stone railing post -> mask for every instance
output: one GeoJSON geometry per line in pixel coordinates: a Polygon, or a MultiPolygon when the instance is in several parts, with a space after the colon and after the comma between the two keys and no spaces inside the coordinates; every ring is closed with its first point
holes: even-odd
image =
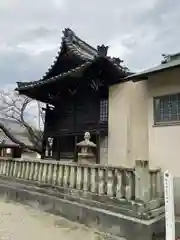
{"type": "Polygon", "coordinates": [[[145,202],[150,200],[150,181],[149,166],[149,162],[144,160],[136,160],[135,169],[135,198],[136,200],[140,200],[145,201],[145,202]]]}

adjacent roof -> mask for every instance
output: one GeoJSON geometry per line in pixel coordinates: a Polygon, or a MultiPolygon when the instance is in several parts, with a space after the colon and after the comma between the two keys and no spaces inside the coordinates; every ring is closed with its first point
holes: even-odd
{"type": "Polygon", "coordinates": [[[114,66],[116,70],[122,73],[124,72],[124,76],[123,77],[127,75],[127,68],[121,66],[120,63],[122,62],[119,58],[115,58],[107,57],[107,53],[108,47],[104,46],[105,45],[99,46],[97,46],[97,50],[85,42],[77,36],[76,35],[71,29],[67,28],[63,31],[63,33],[62,42],[55,59],[45,74],[41,79],[37,81],[25,82],[17,82],[18,88],[15,90],[21,91],[37,86],[43,85],[50,82],[59,80],[64,77],[68,75],[74,74],[82,71],[93,63],[99,58],[104,58],[108,61],[114,66]],[[69,70],[63,72],[61,71],[55,76],[52,74],[55,69],[60,68],[61,61],[60,60],[64,53],[68,56],[69,53],[74,56],[78,59],[77,63],[74,68],[69,68],[69,70]]]}
{"type": "MultiPolygon", "coordinates": [[[[19,146],[19,145],[11,141],[11,139],[10,139],[2,132],[0,132],[0,147],[1,145],[3,146],[10,147],[14,147],[19,146]]],[[[27,137],[20,135],[15,135],[16,138],[20,141],[27,145],[32,145],[32,144],[27,137]]]]}
{"type": "MultiPolygon", "coordinates": [[[[26,129],[15,121],[14,121],[10,119],[0,118],[0,122],[4,124],[13,134],[18,140],[26,144],[27,145],[32,145],[28,138],[26,129]]],[[[19,145],[15,143],[10,140],[1,129],[0,132],[0,145],[2,144],[3,146],[12,147],[17,146],[19,145]]]]}
{"type": "Polygon", "coordinates": [[[12,119],[8,119],[1,117],[0,118],[0,123],[4,124],[6,127],[7,128],[11,131],[17,134],[21,134],[23,135],[27,132],[25,127],[21,125],[16,121],[12,119]]]}
{"type": "Polygon", "coordinates": [[[153,74],[157,72],[163,71],[167,69],[178,67],[180,67],[180,53],[175,53],[177,54],[162,55],[164,58],[162,62],[158,65],[154,67],[143,71],[126,77],[126,79],[131,79],[135,81],[137,81],[145,79],[148,75],[153,74]]]}

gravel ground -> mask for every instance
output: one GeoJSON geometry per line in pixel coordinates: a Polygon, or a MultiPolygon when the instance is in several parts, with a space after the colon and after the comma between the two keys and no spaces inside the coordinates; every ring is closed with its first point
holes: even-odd
{"type": "Polygon", "coordinates": [[[40,210],[14,203],[10,202],[6,202],[0,199],[0,240],[45,240],[57,240],[55,239],[62,240],[76,240],[76,239],[80,240],[85,238],[87,240],[99,240],[103,238],[97,234],[91,229],[84,226],[53,215],[42,212],[40,210]]]}

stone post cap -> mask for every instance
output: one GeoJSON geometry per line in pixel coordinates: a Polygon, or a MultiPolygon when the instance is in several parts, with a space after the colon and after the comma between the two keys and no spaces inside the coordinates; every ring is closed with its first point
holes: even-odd
{"type": "Polygon", "coordinates": [[[77,146],[80,147],[88,147],[95,148],[96,146],[96,144],[91,141],[90,140],[91,137],[89,132],[85,132],[84,136],[84,140],[79,143],[77,143],[77,146]]]}
{"type": "Polygon", "coordinates": [[[135,165],[139,167],[148,168],[149,166],[149,161],[147,160],[135,160],[135,165]]]}

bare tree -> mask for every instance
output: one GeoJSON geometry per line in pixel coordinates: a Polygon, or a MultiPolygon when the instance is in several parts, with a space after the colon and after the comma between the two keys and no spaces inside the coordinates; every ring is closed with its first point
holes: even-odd
{"type": "MultiPolygon", "coordinates": [[[[5,124],[0,122],[0,128],[11,140],[12,141],[17,144],[24,148],[40,153],[42,152],[42,147],[43,133],[40,125],[43,125],[44,121],[44,114],[42,110],[42,105],[41,103],[37,103],[37,111],[36,122],[39,122],[38,127],[33,126],[28,120],[30,113],[28,112],[28,108],[32,103],[34,100],[31,99],[22,95],[19,95],[17,92],[13,91],[10,92],[0,91],[0,115],[6,119],[10,119],[17,122],[19,124],[25,128],[28,137],[31,143],[31,145],[27,145],[23,142],[22,142],[15,136],[11,130],[9,130],[5,124]]],[[[33,115],[32,117],[31,115],[31,121],[32,119],[33,115]]]]}

